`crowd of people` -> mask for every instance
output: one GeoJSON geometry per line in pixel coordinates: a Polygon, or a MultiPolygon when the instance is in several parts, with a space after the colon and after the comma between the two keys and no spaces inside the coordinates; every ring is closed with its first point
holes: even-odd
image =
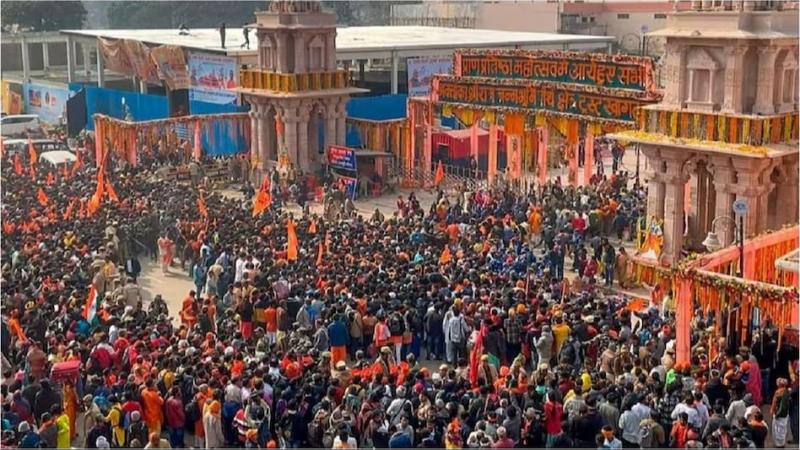
{"type": "Polygon", "coordinates": [[[395,214],[327,221],[305,210],[292,214],[277,201],[254,218],[252,203],[158,177],[154,166],[120,167],[105,174],[119,201],[107,198],[92,215],[87,201],[96,190],[95,170],[89,157],[74,174],[48,185],[45,174],[17,174],[8,160],[2,167],[2,443],[4,447],[285,448],[510,448],[515,447],[580,448],[742,448],[787,445],[787,427],[795,444],[798,438],[797,346],[787,338],[778,348],[775,329],[769,322],[756,332],[751,346],[740,347],[723,340],[712,350],[703,338],[712,318],[696,313],[691,363],[676,365],[674,307],[669,290],[653,296],[643,308],[631,308],[631,299],[600,286],[629,285],[627,253],[620,239],[642,213],[646,192],[619,173],[598,178],[592,186],[572,188],[555,181],[531,192],[440,192],[428,208],[413,194],[398,198],[395,214]],[[179,311],[170,311],[160,296],[146,303],[138,282],[141,258],[158,259],[164,273],[189,273],[196,288],[187,294],[179,311]]]}

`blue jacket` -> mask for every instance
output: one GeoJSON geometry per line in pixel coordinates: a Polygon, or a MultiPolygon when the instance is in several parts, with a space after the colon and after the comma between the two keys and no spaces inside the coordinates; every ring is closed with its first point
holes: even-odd
{"type": "Polygon", "coordinates": [[[330,346],[332,347],[336,347],[347,346],[349,339],[349,332],[345,324],[341,320],[336,320],[328,326],[328,331],[330,346]]]}

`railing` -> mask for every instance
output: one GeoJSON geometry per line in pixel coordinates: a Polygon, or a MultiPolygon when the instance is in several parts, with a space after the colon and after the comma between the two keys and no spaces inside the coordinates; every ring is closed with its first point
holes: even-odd
{"type": "Polygon", "coordinates": [[[281,92],[297,92],[314,90],[333,89],[340,89],[348,87],[347,71],[339,70],[331,72],[321,72],[294,74],[288,74],[247,69],[240,71],[240,83],[241,87],[249,89],[259,89],[276,91],[281,92]]]}

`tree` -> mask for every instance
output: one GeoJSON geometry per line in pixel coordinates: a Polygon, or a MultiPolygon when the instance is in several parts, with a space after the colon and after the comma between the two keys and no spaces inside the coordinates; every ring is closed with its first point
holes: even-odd
{"type": "Polygon", "coordinates": [[[4,25],[15,25],[34,31],[55,31],[63,29],[80,29],[86,16],[86,11],[81,1],[33,1],[7,0],[2,2],[2,7],[0,11],[0,19],[4,25]]]}

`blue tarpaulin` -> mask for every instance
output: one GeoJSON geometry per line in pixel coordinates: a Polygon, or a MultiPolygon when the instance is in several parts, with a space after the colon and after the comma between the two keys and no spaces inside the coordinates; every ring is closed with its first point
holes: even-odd
{"type": "Polygon", "coordinates": [[[373,97],[355,97],[350,99],[346,107],[349,118],[370,120],[375,121],[393,120],[405,118],[407,110],[406,108],[407,94],[393,94],[373,97]]]}

